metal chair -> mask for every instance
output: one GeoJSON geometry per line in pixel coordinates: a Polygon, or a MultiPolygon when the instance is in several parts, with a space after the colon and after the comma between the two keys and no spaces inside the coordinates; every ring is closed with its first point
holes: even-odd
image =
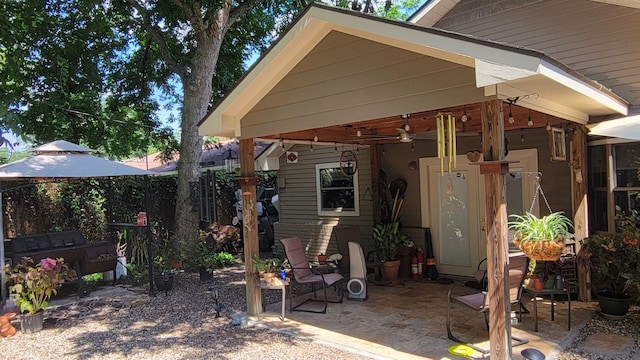
{"type": "Polygon", "coordinates": [[[311,284],[313,293],[313,297],[306,300],[294,306],[292,299],[292,291],[289,291],[290,311],[299,311],[317,313],[326,313],[328,303],[342,303],[343,296],[341,280],[343,280],[343,276],[337,273],[324,273],[318,269],[312,268],[305,254],[301,240],[297,237],[280,240],[284,247],[286,256],[290,263],[293,276],[292,280],[301,284],[311,284]],[[324,303],[323,310],[301,309],[298,307],[310,301],[319,301],[324,303]],[[339,301],[330,301],[327,296],[327,287],[335,286],[339,294],[339,301]],[[316,285],[321,285],[324,297],[318,298],[316,292],[316,285]]]}
{"type": "MultiPolygon", "coordinates": [[[[488,315],[489,313],[489,300],[486,291],[479,292],[467,295],[458,296],[454,296],[454,291],[457,286],[452,286],[448,292],[446,325],[447,335],[450,340],[468,345],[474,349],[485,354],[489,353],[489,350],[480,348],[459,339],[452,334],[451,327],[451,305],[455,302],[466,306],[474,310],[484,314],[485,324],[488,331],[489,327],[488,315]]],[[[521,305],[520,301],[522,293],[522,287],[528,268],[529,259],[522,253],[514,253],[509,255],[509,273],[508,277],[509,301],[511,305],[521,305]]],[[[512,337],[515,342],[511,346],[519,346],[527,343],[530,341],[512,337]]],[[[519,312],[521,317],[522,310],[520,307],[519,312]]]]}

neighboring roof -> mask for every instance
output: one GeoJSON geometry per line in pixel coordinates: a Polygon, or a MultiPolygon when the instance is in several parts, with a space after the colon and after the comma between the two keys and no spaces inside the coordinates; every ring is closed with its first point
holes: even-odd
{"type": "MultiPolygon", "coordinates": [[[[234,140],[221,141],[218,147],[213,146],[203,149],[200,160],[200,165],[203,170],[219,170],[224,169],[225,164],[224,160],[227,156],[230,148],[234,157],[239,158],[239,144],[234,140]]],[[[160,153],[156,152],[145,156],[123,160],[122,163],[140,169],[147,169],[156,173],[168,175],[177,172],[177,162],[179,159],[179,153],[175,153],[170,161],[164,162],[160,159],[160,153]]],[[[254,148],[254,159],[258,160],[261,156],[271,144],[270,142],[256,141],[254,148]]],[[[272,170],[256,166],[256,170],[272,170]]]]}
{"type": "MultiPolygon", "coordinates": [[[[416,23],[420,22],[421,26],[433,26],[462,0],[426,0],[423,5],[407,18],[407,22],[416,23]]],[[[615,5],[633,8],[640,8],[640,1],[636,0],[592,0],[592,1],[615,5]]]]}
{"type": "MultiPolygon", "coordinates": [[[[424,109],[426,93],[441,108],[496,98],[516,97],[523,94],[540,93],[539,97],[521,101],[519,105],[577,122],[586,123],[591,115],[617,113],[627,115],[629,105],[614,93],[541,52],[442,30],[394,21],[344,9],[313,3],[245,75],[199,124],[201,134],[237,137],[258,137],[293,131],[335,125],[433,109],[424,109]],[[350,70],[334,65],[339,54],[329,55],[327,51],[336,39],[347,41],[346,37],[359,40],[366,46],[381,48],[385,46],[401,54],[409,53],[459,69],[455,78],[446,77],[438,83],[424,82],[424,76],[413,81],[405,75],[405,83],[392,83],[403,79],[380,80],[376,85],[376,98],[361,95],[368,90],[364,85],[349,93],[344,81],[331,81],[358,73],[358,68],[350,70]],[[309,79],[316,81],[321,91],[308,91],[308,87],[315,86],[309,79]],[[465,88],[453,89],[450,81],[459,81],[465,88]],[[311,71],[316,71],[315,78],[309,78],[311,71]],[[294,84],[307,91],[296,91],[294,84]],[[297,97],[308,96],[304,99],[293,99],[292,93],[297,97]],[[308,59],[324,51],[318,58],[308,59]],[[295,76],[288,77],[295,69],[295,76]],[[328,71],[321,75],[317,71],[328,71]],[[286,84],[290,88],[281,90],[286,84]]],[[[378,80],[369,76],[360,80],[362,84],[378,80]]],[[[424,73],[428,68],[420,66],[415,69],[424,73]]],[[[351,81],[347,84],[351,88],[359,85],[351,81]]],[[[375,61],[395,61],[381,57],[375,61]]],[[[374,76],[384,76],[380,71],[374,76]]]]}
{"type": "Polygon", "coordinates": [[[91,178],[125,176],[146,175],[153,175],[153,172],[138,169],[121,163],[90,155],[91,149],[62,140],[58,140],[41,146],[34,149],[34,155],[0,166],[0,180],[12,180],[30,178],[91,178]]]}

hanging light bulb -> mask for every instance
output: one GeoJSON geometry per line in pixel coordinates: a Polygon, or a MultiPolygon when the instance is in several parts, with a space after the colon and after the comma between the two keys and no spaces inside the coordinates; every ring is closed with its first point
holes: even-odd
{"type": "Polygon", "coordinates": [[[310,152],[313,152],[314,150],[313,144],[314,143],[310,142],[310,152]]]}
{"type": "Polygon", "coordinates": [[[512,105],[510,102],[509,107],[509,112],[508,121],[511,125],[512,124],[516,121],[515,120],[512,113],[512,105]]]}
{"type": "Polygon", "coordinates": [[[411,151],[414,152],[415,152],[415,149],[413,143],[411,143],[411,151]]]}
{"type": "Polygon", "coordinates": [[[362,133],[359,127],[356,132],[356,136],[359,137],[363,136],[362,135],[362,133]]]}
{"type": "Polygon", "coordinates": [[[317,132],[314,136],[313,140],[314,142],[318,142],[318,137],[317,132]]]}
{"type": "Polygon", "coordinates": [[[549,121],[547,121],[545,129],[548,131],[551,131],[551,125],[549,121]]]}
{"type": "Polygon", "coordinates": [[[283,138],[280,138],[280,145],[283,150],[285,149],[285,147],[284,143],[283,138]]]}
{"type": "Polygon", "coordinates": [[[405,122],[403,129],[407,132],[411,131],[411,127],[408,121],[410,114],[403,114],[405,115],[401,115],[401,117],[405,122]]]}
{"type": "Polygon", "coordinates": [[[338,151],[337,147],[337,143],[334,142],[334,152],[337,153],[338,151]]]}
{"type": "Polygon", "coordinates": [[[355,153],[358,154],[359,154],[359,146],[356,145],[355,153]]]}
{"type": "Polygon", "coordinates": [[[524,133],[522,127],[521,130],[521,138],[520,136],[521,142],[525,142],[524,133]]]}
{"type": "Polygon", "coordinates": [[[527,122],[527,125],[530,127],[532,127],[534,124],[532,119],[530,109],[529,112],[528,118],[527,122]]]}
{"type": "Polygon", "coordinates": [[[381,145],[382,149],[382,155],[386,155],[386,150],[385,152],[384,144],[381,145]]]}
{"type": "Polygon", "coordinates": [[[461,119],[460,119],[463,124],[467,122],[468,120],[467,114],[466,111],[466,104],[463,108],[463,113],[461,117],[461,119]]]}

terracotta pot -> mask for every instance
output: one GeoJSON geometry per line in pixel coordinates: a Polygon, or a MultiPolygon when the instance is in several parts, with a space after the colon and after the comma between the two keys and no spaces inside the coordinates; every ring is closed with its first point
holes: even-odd
{"type": "Polygon", "coordinates": [[[544,283],[541,278],[537,277],[536,277],[534,278],[533,279],[533,288],[537,291],[542,291],[544,288],[544,283]]]}
{"type": "Polygon", "coordinates": [[[327,255],[318,255],[317,258],[320,265],[326,265],[327,261],[327,255]]]}
{"type": "Polygon", "coordinates": [[[384,261],[383,264],[383,277],[385,282],[390,282],[388,283],[394,284],[398,283],[398,272],[400,264],[400,260],[397,260],[393,261],[384,261]]]}

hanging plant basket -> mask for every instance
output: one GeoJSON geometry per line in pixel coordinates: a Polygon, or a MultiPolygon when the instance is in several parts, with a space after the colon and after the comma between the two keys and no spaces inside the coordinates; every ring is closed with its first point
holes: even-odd
{"type": "Polygon", "coordinates": [[[538,261],[557,261],[562,255],[565,244],[565,238],[558,238],[555,240],[542,240],[522,242],[517,238],[512,241],[517,247],[531,259],[538,261]]]}

